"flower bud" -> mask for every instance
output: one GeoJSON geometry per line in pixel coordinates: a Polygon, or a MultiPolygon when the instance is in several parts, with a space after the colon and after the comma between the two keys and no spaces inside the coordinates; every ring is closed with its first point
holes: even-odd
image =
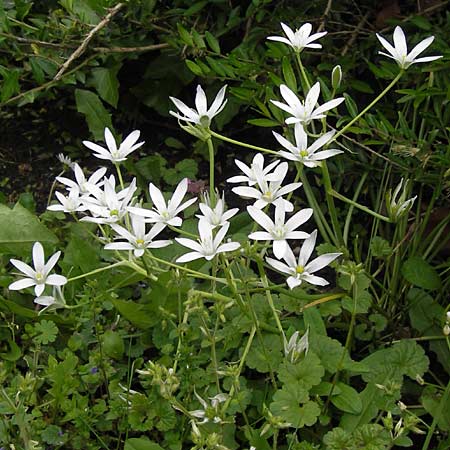
{"type": "Polygon", "coordinates": [[[407,214],[413,205],[417,195],[409,199],[406,198],[409,184],[409,180],[406,181],[402,190],[403,182],[403,177],[400,182],[395,189],[393,194],[391,188],[386,194],[386,207],[389,218],[394,222],[396,222],[403,216],[407,214]],[[400,197],[399,196],[400,191],[402,191],[400,197]]]}
{"type": "Polygon", "coordinates": [[[331,80],[332,84],[332,88],[335,90],[339,89],[342,79],[342,70],[340,65],[336,65],[333,69],[332,71],[331,80]]]}

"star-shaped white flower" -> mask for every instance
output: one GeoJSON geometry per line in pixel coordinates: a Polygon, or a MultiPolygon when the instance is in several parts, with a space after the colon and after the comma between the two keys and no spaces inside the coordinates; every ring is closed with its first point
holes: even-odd
{"type": "Polygon", "coordinates": [[[268,176],[261,173],[256,172],[257,184],[255,187],[247,186],[241,186],[233,188],[232,191],[238,195],[245,198],[252,198],[256,199],[254,206],[260,209],[264,208],[267,204],[274,204],[283,203],[285,210],[289,212],[293,211],[293,204],[289,201],[281,197],[303,185],[299,182],[296,182],[281,186],[288,171],[288,162],[283,162],[277,166],[272,174],[270,174],[273,181],[268,181],[268,176]]]}
{"type": "Polygon", "coordinates": [[[279,160],[276,160],[264,167],[264,158],[263,154],[259,153],[254,156],[250,167],[244,163],[236,159],[235,160],[236,165],[240,168],[244,175],[240,175],[234,176],[226,180],[227,182],[232,183],[248,183],[249,186],[254,186],[257,182],[257,173],[259,178],[262,176],[265,180],[270,181],[274,181],[276,177],[274,174],[270,174],[270,171],[276,167],[280,162],[279,160]]]}
{"type": "Polygon", "coordinates": [[[198,419],[202,419],[202,421],[197,424],[203,424],[209,422],[217,423],[221,423],[220,413],[218,409],[221,403],[225,402],[227,400],[228,396],[222,393],[218,394],[213,397],[209,397],[210,405],[194,391],[194,394],[202,405],[203,409],[189,411],[189,414],[198,419]]]}
{"type": "Polygon", "coordinates": [[[434,36],[431,36],[418,43],[408,54],[406,38],[404,33],[401,27],[396,26],[393,36],[394,47],[384,38],[380,35],[376,34],[377,38],[383,46],[389,53],[379,51],[379,53],[390,58],[395,60],[401,69],[406,69],[411,65],[416,63],[433,61],[443,57],[442,55],[417,58],[417,56],[429,47],[434,40],[434,36]]]}
{"type": "Polygon", "coordinates": [[[287,37],[277,36],[271,36],[266,39],[276,41],[282,42],[288,45],[294,49],[294,51],[299,53],[305,48],[309,48],[318,49],[322,48],[322,45],[318,43],[313,42],[322,37],[328,33],[326,31],[317,33],[311,35],[312,27],[311,23],[305,23],[298,29],[294,31],[288,26],[283,23],[281,23],[283,30],[287,37]]]}
{"type": "Polygon", "coordinates": [[[309,237],[308,233],[301,231],[295,231],[309,219],[314,211],[310,207],[299,211],[285,222],[285,209],[283,203],[278,203],[275,209],[275,219],[274,221],[265,213],[254,206],[248,206],[247,210],[250,215],[265,231],[260,231],[254,232],[249,235],[249,239],[268,241],[273,241],[273,251],[276,258],[281,259],[284,255],[288,247],[287,239],[305,239],[309,237]]]}
{"type": "Polygon", "coordinates": [[[150,183],[149,186],[149,193],[153,203],[154,207],[150,210],[138,207],[129,207],[128,210],[134,214],[148,218],[147,222],[156,223],[161,223],[178,227],[182,226],[182,219],[177,215],[182,211],[194,203],[198,199],[194,198],[182,203],[182,202],[188,188],[188,179],[184,178],[177,186],[170,200],[167,203],[162,193],[154,184],[150,183]]]}
{"type": "Polygon", "coordinates": [[[272,258],[266,258],[267,263],[277,270],[283,273],[288,274],[287,283],[290,289],[300,285],[304,281],[314,285],[325,286],[329,282],[323,278],[313,275],[314,273],[328,265],[334,260],[342,254],[340,253],[330,253],[319,256],[308,263],[315,246],[317,234],[317,229],[311,233],[311,235],[303,242],[297,261],[289,245],[287,245],[283,257],[285,263],[276,260],[272,258]]]}
{"type": "Polygon", "coordinates": [[[160,248],[165,247],[171,244],[171,240],[152,240],[165,228],[165,224],[156,223],[147,234],[146,231],[145,218],[132,214],[130,214],[131,222],[132,232],[117,224],[110,224],[111,228],[119,235],[116,239],[126,239],[126,242],[115,242],[106,244],[104,248],[107,250],[133,250],[135,257],[141,257],[144,253],[145,249],[150,248],[160,248]]]}
{"type": "Polygon", "coordinates": [[[103,191],[96,186],[91,186],[88,188],[93,196],[86,197],[84,203],[93,215],[93,217],[84,217],[80,220],[102,224],[110,224],[120,221],[126,214],[134,193],[137,189],[136,184],[136,179],[134,178],[128,187],[116,192],[115,185],[115,178],[112,174],[110,177],[104,179],[103,191]]]}
{"type": "Polygon", "coordinates": [[[54,204],[47,207],[48,210],[55,211],[62,211],[67,213],[80,212],[85,211],[89,208],[84,204],[78,188],[79,187],[75,187],[70,189],[67,197],[56,190],[55,194],[60,203],[61,204],[54,204]]]}
{"type": "Polygon", "coordinates": [[[183,255],[176,260],[177,263],[182,263],[191,261],[197,259],[204,258],[209,261],[213,259],[217,254],[236,250],[241,246],[238,242],[228,242],[222,245],[222,242],[227,232],[230,225],[228,222],[218,230],[215,236],[213,234],[213,226],[203,220],[199,220],[198,224],[198,228],[200,239],[197,241],[185,238],[175,238],[176,241],[183,246],[195,251],[189,252],[183,255]]]}
{"type": "Polygon", "coordinates": [[[308,339],[309,331],[309,327],[305,333],[299,340],[299,332],[295,331],[291,337],[288,342],[284,337],[284,350],[286,358],[293,364],[295,364],[303,353],[307,354],[309,349],[309,343],[308,339]]]}
{"type": "Polygon", "coordinates": [[[296,122],[294,131],[296,143],[295,145],[279,134],[273,131],[274,136],[281,145],[289,151],[278,151],[279,155],[290,160],[299,162],[308,167],[317,167],[320,163],[320,161],[343,152],[342,150],[334,149],[330,149],[322,151],[317,151],[331,140],[335,132],[331,131],[323,135],[308,147],[307,134],[304,130],[302,124],[296,122]]]}
{"type": "Polygon", "coordinates": [[[67,283],[67,278],[61,275],[53,274],[49,274],[56,264],[61,254],[60,250],[50,257],[46,264],[43,246],[40,242],[36,242],[33,246],[32,252],[34,268],[19,260],[14,259],[10,259],[10,262],[27,277],[14,282],[7,287],[11,290],[21,290],[35,285],[35,293],[37,297],[41,296],[45,288],[45,284],[56,286],[60,286],[67,283]]]}
{"type": "Polygon", "coordinates": [[[337,98],[329,101],[320,106],[316,107],[320,93],[320,83],[316,82],[311,88],[307,94],[304,102],[301,102],[295,93],[285,85],[280,85],[280,92],[286,104],[275,100],[271,100],[272,103],[281,109],[289,113],[292,117],[288,118],[284,121],[288,124],[301,123],[307,125],[313,120],[321,119],[327,116],[324,113],[336,107],[345,100],[343,97],[337,98]]]}
{"type": "Polygon", "coordinates": [[[107,170],[106,168],[100,168],[97,170],[87,179],[81,167],[76,163],[73,164],[73,169],[75,176],[75,181],[65,177],[56,177],[56,180],[65,185],[70,190],[77,187],[82,195],[89,194],[88,186],[96,186],[101,187],[103,183],[102,179],[104,176],[107,170]]]}
{"type": "Polygon", "coordinates": [[[141,147],[145,143],[143,142],[136,143],[138,140],[140,135],[140,131],[136,130],[129,134],[125,140],[118,147],[115,138],[109,129],[105,128],[104,136],[107,147],[107,150],[99,145],[89,141],[83,141],[84,145],[95,152],[93,155],[100,159],[109,160],[114,163],[125,161],[130,153],[141,147]]]}
{"type": "Polygon", "coordinates": [[[211,206],[211,201],[207,192],[204,195],[204,202],[199,203],[199,207],[203,215],[196,215],[196,217],[207,222],[215,228],[216,227],[225,225],[239,210],[238,208],[233,208],[229,210],[225,210],[225,206],[224,193],[222,193],[222,197],[220,199],[217,194],[217,199],[216,203],[214,207],[211,206]]]}
{"type": "Polygon", "coordinates": [[[195,100],[196,109],[191,108],[177,98],[170,97],[171,100],[183,115],[173,111],[169,111],[170,114],[183,121],[192,123],[196,125],[199,125],[204,128],[209,128],[212,118],[220,113],[228,101],[224,98],[226,89],[226,85],[221,88],[209,109],[208,110],[206,94],[200,85],[198,85],[195,100]]]}

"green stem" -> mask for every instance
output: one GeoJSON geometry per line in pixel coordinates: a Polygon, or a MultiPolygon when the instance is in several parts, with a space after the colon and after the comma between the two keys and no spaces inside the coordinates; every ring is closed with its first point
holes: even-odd
{"type": "Polygon", "coordinates": [[[208,149],[209,153],[209,191],[210,197],[211,207],[214,207],[216,203],[215,197],[215,193],[214,170],[214,148],[211,137],[207,140],[208,149]]]}
{"type": "Polygon", "coordinates": [[[344,243],[343,237],[340,225],[338,219],[333,197],[330,193],[333,191],[330,177],[326,162],[327,161],[322,161],[321,166],[322,167],[323,181],[325,188],[326,199],[329,212],[333,228],[335,238],[339,245],[343,245],[344,243]]]}
{"type": "Polygon", "coordinates": [[[112,265],[100,268],[94,270],[81,275],[76,276],[68,279],[67,281],[70,282],[90,276],[100,272],[112,269],[116,267],[125,266],[125,265],[129,265],[129,261],[119,261],[119,262],[112,264],[112,265]]]}
{"type": "Polygon", "coordinates": [[[301,74],[306,86],[309,92],[310,88],[311,90],[311,85],[307,76],[306,72],[302,63],[301,60],[300,54],[297,52],[296,53],[296,58],[299,68],[301,74]]]}
{"type": "Polygon", "coordinates": [[[120,164],[118,163],[114,163],[118,176],[119,182],[122,190],[123,188],[124,190],[124,185],[123,178],[121,173],[120,164]]]}
{"type": "Polygon", "coordinates": [[[357,121],[368,111],[386,95],[389,90],[396,84],[403,74],[405,70],[401,69],[397,75],[385,89],[365,108],[355,117],[339,131],[334,135],[332,139],[329,143],[335,140],[344,133],[357,121]]]}
{"type": "Polygon", "coordinates": [[[375,212],[369,208],[354,201],[344,196],[333,190],[331,190],[330,194],[334,197],[339,199],[375,217],[380,220],[391,223],[391,219],[375,212]]]}
{"type": "MultiPolygon", "coordinates": [[[[351,219],[355,205],[351,204],[348,210],[344,226],[343,234],[343,238],[344,244],[346,247],[348,242],[348,237],[351,219]]],[[[357,199],[364,184],[368,174],[369,173],[364,173],[360,180],[356,189],[352,201],[356,202],[357,199]]]]}
{"type": "Polygon", "coordinates": [[[168,228],[177,233],[188,237],[190,238],[197,239],[199,238],[199,236],[185,231],[174,226],[170,225],[168,225],[168,228]]]}
{"type": "Polygon", "coordinates": [[[211,131],[211,135],[223,141],[227,142],[243,147],[248,148],[266,153],[272,154],[278,156],[278,152],[268,149],[261,147],[256,146],[242,142],[232,139],[217,133],[213,131],[211,131]]]}

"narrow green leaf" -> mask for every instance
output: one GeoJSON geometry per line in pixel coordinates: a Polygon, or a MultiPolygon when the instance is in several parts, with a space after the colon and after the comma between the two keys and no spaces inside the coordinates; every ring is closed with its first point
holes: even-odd
{"type": "Polygon", "coordinates": [[[257,118],[259,119],[250,119],[246,122],[248,123],[256,126],[263,127],[270,127],[279,126],[279,122],[269,119],[261,118],[257,118]]]}
{"type": "Polygon", "coordinates": [[[282,61],[282,68],[283,76],[287,86],[294,92],[297,92],[297,83],[294,71],[291,65],[288,57],[284,57],[282,61]]]}
{"type": "Polygon", "coordinates": [[[213,52],[218,53],[220,54],[221,50],[220,51],[220,46],[219,41],[214,37],[216,36],[212,35],[209,31],[206,31],[205,34],[205,38],[209,46],[213,52]]]}
{"type": "Polygon", "coordinates": [[[199,76],[203,76],[203,73],[200,67],[194,62],[192,60],[186,59],[185,62],[190,71],[194,73],[195,75],[199,76]]]}
{"type": "Polygon", "coordinates": [[[180,37],[184,43],[190,46],[193,46],[193,40],[189,32],[185,29],[182,24],[178,22],[177,25],[177,27],[180,37]]]}

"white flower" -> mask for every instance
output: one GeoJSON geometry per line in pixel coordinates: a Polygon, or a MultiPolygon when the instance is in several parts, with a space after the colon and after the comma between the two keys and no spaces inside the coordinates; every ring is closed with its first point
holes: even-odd
{"type": "Polygon", "coordinates": [[[204,409],[189,411],[190,414],[194,417],[203,420],[198,424],[203,424],[211,421],[214,423],[219,423],[222,421],[219,415],[220,414],[218,410],[220,403],[227,401],[227,395],[222,393],[217,395],[213,397],[209,397],[210,403],[209,404],[197,394],[194,389],[194,394],[204,409]]]}
{"type": "Polygon", "coordinates": [[[207,99],[204,91],[200,85],[198,85],[195,100],[196,109],[191,108],[178,99],[170,96],[171,100],[183,115],[181,115],[173,111],[169,111],[170,114],[185,122],[190,122],[196,125],[199,125],[203,128],[209,128],[212,118],[220,113],[228,101],[224,100],[226,85],[221,88],[209,109],[207,106],[207,99]]]}
{"type": "Polygon", "coordinates": [[[286,246],[285,252],[283,258],[286,263],[270,258],[266,258],[267,263],[280,272],[290,275],[287,279],[287,283],[290,289],[300,285],[303,280],[311,284],[322,286],[330,284],[323,278],[313,275],[316,272],[329,264],[342,254],[340,253],[329,253],[320,256],[308,263],[308,261],[314,249],[317,235],[317,229],[304,241],[297,261],[290,247],[286,246]]]}
{"type": "Polygon", "coordinates": [[[199,207],[203,215],[196,215],[196,217],[209,223],[214,228],[218,226],[222,226],[229,221],[229,219],[235,215],[239,210],[238,208],[235,208],[225,211],[225,206],[224,193],[222,193],[222,198],[217,197],[216,205],[213,207],[211,207],[211,201],[207,192],[204,195],[204,202],[200,203],[199,207]]]}
{"type": "Polygon", "coordinates": [[[309,336],[309,327],[305,333],[299,340],[299,331],[294,332],[288,343],[285,337],[284,340],[284,349],[285,355],[291,363],[296,363],[303,352],[307,354],[309,347],[308,334],[309,336]]]}
{"type": "Polygon", "coordinates": [[[136,207],[128,207],[129,211],[137,215],[149,218],[148,222],[154,223],[158,223],[158,222],[178,227],[182,225],[182,219],[177,215],[182,211],[194,203],[198,199],[194,198],[182,203],[182,202],[188,188],[188,179],[184,178],[177,186],[170,200],[166,203],[162,193],[156,186],[151,183],[149,185],[149,193],[154,205],[152,210],[136,207]]]}
{"type": "Polygon", "coordinates": [[[294,145],[289,141],[279,134],[275,132],[272,133],[279,143],[281,145],[289,151],[278,151],[279,155],[290,160],[299,162],[310,168],[316,167],[320,165],[320,161],[343,152],[342,150],[334,149],[330,149],[317,152],[317,150],[327,144],[332,138],[334,134],[334,130],[323,135],[308,147],[307,136],[301,123],[296,123],[294,132],[295,134],[296,145],[294,145]]]}
{"type": "Polygon", "coordinates": [[[85,211],[88,207],[83,203],[83,199],[80,197],[80,193],[78,187],[73,187],[69,192],[67,197],[61,193],[57,191],[55,194],[61,204],[54,204],[47,207],[48,210],[55,211],[62,211],[68,213],[78,212],[85,211]]]}
{"type": "Polygon", "coordinates": [[[106,244],[104,248],[107,250],[133,250],[135,256],[140,257],[143,255],[146,248],[160,248],[165,247],[171,244],[171,240],[153,240],[165,227],[165,225],[161,223],[156,223],[147,234],[145,228],[145,218],[131,214],[131,220],[132,232],[117,224],[110,224],[111,228],[120,236],[117,238],[123,238],[127,240],[127,242],[115,242],[106,244]]]}
{"type": "Polygon", "coordinates": [[[305,48],[311,48],[318,49],[322,48],[322,45],[318,43],[312,43],[328,33],[326,31],[317,33],[311,35],[312,26],[309,22],[304,24],[299,28],[294,31],[289,27],[283,23],[281,23],[283,30],[287,37],[287,38],[279,36],[271,36],[266,39],[276,41],[282,42],[292,47],[294,51],[299,53],[305,48]]]}
{"type": "Polygon", "coordinates": [[[310,207],[299,211],[285,222],[285,209],[283,203],[278,203],[275,209],[275,221],[262,211],[254,206],[248,206],[247,209],[250,215],[265,231],[252,232],[249,236],[250,239],[261,240],[265,241],[269,240],[273,240],[273,251],[276,258],[281,259],[284,255],[288,247],[287,239],[305,239],[309,237],[308,233],[301,231],[294,231],[309,219],[314,211],[310,207]]]}
{"type": "Polygon", "coordinates": [[[136,179],[134,178],[128,187],[116,192],[115,187],[115,177],[111,175],[109,179],[105,178],[104,181],[103,191],[95,186],[90,186],[89,189],[93,196],[85,199],[85,204],[92,213],[94,217],[84,217],[80,220],[102,224],[111,224],[119,221],[126,215],[128,206],[136,189],[136,179]]]}
{"type": "Polygon", "coordinates": [[[33,246],[32,252],[34,268],[19,260],[14,259],[10,259],[10,262],[27,277],[12,283],[7,287],[11,290],[21,290],[35,285],[35,293],[38,297],[43,293],[46,284],[50,285],[59,286],[63,285],[67,283],[67,278],[61,275],[53,274],[49,274],[56,264],[61,254],[60,250],[50,257],[46,264],[45,261],[44,250],[40,242],[36,242],[33,246]]]}
{"type": "Polygon", "coordinates": [[[122,142],[118,148],[114,137],[109,129],[105,128],[104,136],[107,147],[106,149],[97,144],[87,141],[83,141],[84,145],[95,152],[93,155],[100,159],[109,160],[114,163],[125,161],[130,153],[139,148],[144,144],[144,142],[136,143],[140,135],[140,131],[136,130],[129,134],[126,139],[122,142]]]}
{"type": "Polygon", "coordinates": [[[284,121],[288,124],[298,123],[309,124],[312,120],[321,119],[327,116],[323,113],[336,107],[346,99],[342,97],[331,100],[316,108],[316,106],[320,93],[320,83],[316,82],[311,88],[307,94],[304,102],[300,101],[294,92],[285,85],[280,85],[280,92],[287,105],[278,101],[272,100],[270,101],[281,109],[292,115],[293,116],[288,118],[284,121]]]}
{"type": "Polygon", "coordinates": [[[248,183],[249,186],[254,186],[257,182],[257,173],[260,178],[262,176],[265,180],[269,181],[273,181],[277,177],[273,174],[270,174],[270,171],[277,166],[281,162],[278,160],[276,160],[264,167],[264,158],[263,154],[259,153],[254,156],[250,167],[238,160],[235,160],[236,165],[240,168],[244,175],[240,175],[232,177],[226,180],[227,182],[232,183],[242,183],[240,182],[248,183]]]}
{"type": "Polygon", "coordinates": [[[66,302],[60,286],[56,284],[53,288],[53,292],[51,296],[39,296],[34,299],[34,303],[38,304],[45,307],[45,308],[40,311],[40,314],[49,309],[66,308],[66,302]]]}
{"type": "Polygon", "coordinates": [[[62,153],[57,154],[57,158],[62,164],[71,168],[73,168],[74,164],[71,159],[71,158],[67,156],[62,153]]]}
{"type": "Polygon", "coordinates": [[[228,223],[221,227],[214,237],[213,234],[213,227],[207,222],[203,220],[199,220],[198,224],[198,228],[200,239],[197,241],[185,238],[175,238],[176,241],[183,246],[195,251],[189,252],[179,257],[176,261],[177,263],[186,262],[201,258],[205,258],[207,261],[211,260],[219,253],[233,251],[239,248],[240,244],[236,242],[228,242],[224,244],[221,244],[228,230],[230,224],[228,223]]]}
{"type": "Polygon", "coordinates": [[[418,44],[408,54],[406,39],[405,35],[401,27],[396,26],[393,36],[394,47],[384,38],[378,34],[375,35],[383,46],[389,53],[379,51],[379,53],[390,58],[395,60],[401,69],[406,69],[411,65],[416,63],[433,61],[443,57],[441,56],[443,55],[418,58],[416,57],[430,46],[434,39],[434,35],[425,39],[418,44]]]}
{"type": "Polygon", "coordinates": [[[281,197],[303,185],[299,182],[288,184],[282,187],[281,185],[288,171],[288,162],[283,162],[275,169],[270,179],[274,180],[268,182],[268,176],[261,173],[256,172],[255,175],[257,179],[257,187],[243,186],[233,188],[232,191],[238,195],[245,198],[252,198],[256,199],[254,206],[260,209],[264,208],[267,204],[274,204],[283,203],[285,210],[289,212],[293,211],[293,204],[289,201],[281,197]]]}
{"type": "Polygon", "coordinates": [[[392,190],[390,188],[386,194],[386,208],[390,219],[395,222],[401,217],[409,212],[414,203],[417,196],[415,196],[409,199],[405,199],[408,191],[409,180],[406,181],[403,190],[402,189],[403,184],[404,179],[402,178],[392,194],[392,190]],[[399,194],[401,190],[402,192],[399,198],[399,194]]]}
{"type": "Polygon", "coordinates": [[[96,170],[87,180],[82,169],[77,163],[74,163],[72,167],[75,175],[75,181],[65,177],[56,177],[56,180],[63,184],[65,184],[69,190],[75,188],[79,189],[79,190],[82,195],[89,194],[89,187],[94,186],[100,187],[103,183],[102,179],[105,174],[107,170],[106,168],[100,168],[96,170]]]}

